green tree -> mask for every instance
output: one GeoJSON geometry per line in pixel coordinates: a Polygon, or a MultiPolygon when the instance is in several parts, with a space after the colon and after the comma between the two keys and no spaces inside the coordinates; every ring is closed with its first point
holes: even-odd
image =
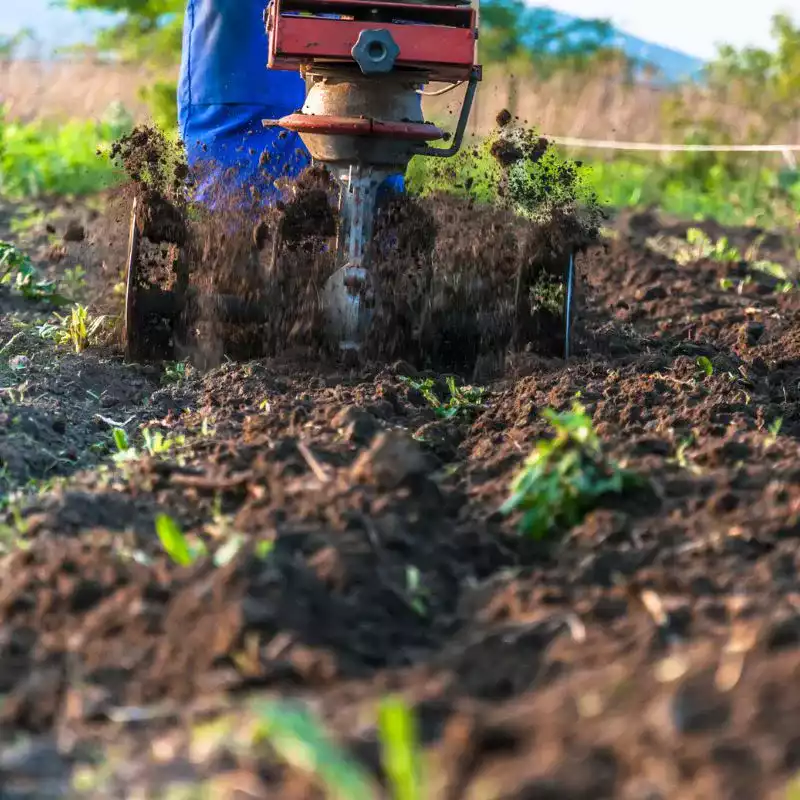
{"type": "Polygon", "coordinates": [[[110,25],[99,32],[96,43],[97,50],[104,54],[112,54],[124,61],[159,67],[171,67],[180,62],[182,25],[185,0],[61,0],[61,4],[72,10],[81,11],[91,10],[109,13],[110,25]]]}
{"type": "MultiPolygon", "coordinates": [[[[773,46],[769,48],[736,48],[726,45],[719,48],[717,57],[708,64],[704,72],[704,89],[717,108],[727,107],[738,110],[735,117],[714,113],[696,114],[694,99],[672,97],[666,101],[663,110],[668,129],[681,135],[687,143],[706,144],[772,144],[777,139],[797,133],[790,128],[800,123],[800,25],[795,25],[786,14],[777,14],[772,19],[773,46]]],[[[752,173],[752,195],[756,194],[762,182],[767,153],[753,158],[721,153],[693,153],[674,160],[675,167],[698,183],[707,187],[709,182],[718,183],[725,175],[740,179],[752,173]]]]}
{"type": "Polygon", "coordinates": [[[10,36],[4,35],[0,35],[0,61],[7,61],[16,57],[22,47],[27,44],[35,41],[35,37],[32,29],[26,28],[10,36]]]}
{"type": "Polygon", "coordinates": [[[772,21],[772,37],[775,45],[773,49],[721,47],[715,60],[708,66],[706,73],[710,89],[718,96],[753,113],[756,121],[749,133],[754,141],[766,142],[789,124],[800,119],[800,25],[795,26],[790,17],[784,14],[776,14],[772,21]]]}
{"type": "Polygon", "coordinates": [[[575,19],[565,22],[552,10],[545,8],[532,8],[523,0],[484,0],[480,6],[481,37],[479,43],[480,58],[485,63],[528,63],[540,75],[548,75],[560,70],[583,71],[601,64],[616,64],[628,70],[635,66],[614,44],[614,29],[609,21],[601,19],[575,19]]]}
{"type": "Polygon", "coordinates": [[[109,14],[109,25],[98,33],[94,48],[101,54],[113,56],[125,62],[139,64],[152,68],[160,75],[165,76],[142,87],[139,92],[150,108],[154,121],[165,130],[174,130],[177,124],[176,69],[181,57],[182,29],[185,0],[61,0],[62,4],[75,11],[101,11],[109,14]]]}

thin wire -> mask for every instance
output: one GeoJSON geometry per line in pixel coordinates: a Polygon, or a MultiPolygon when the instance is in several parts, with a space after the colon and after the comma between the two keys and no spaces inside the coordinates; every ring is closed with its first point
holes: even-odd
{"type": "Polygon", "coordinates": [[[423,96],[431,97],[435,97],[443,95],[455,89],[462,85],[465,81],[462,80],[451,84],[443,89],[431,92],[427,92],[422,90],[418,90],[417,93],[423,96]]]}
{"type": "Polygon", "coordinates": [[[797,160],[795,153],[800,152],[800,144],[754,145],[716,145],[652,143],[618,141],[614,140],[594,140],[569,137],[545,136],[549,141],[568,147],[625,151],[664,152],[723,152],[778,153],[782,155],[785,162],[790,169],[797,169],[797,160]]]}
{"type": "Polygon", "coordinates": [[[568,146],[581,146],[589,148],[607,149],[675,152],[680,151],[713,152],[800,152],[800,144],[733,145],[672,144],[666,143],[654,143],[585,139],[569,137],[547,136],[548,140],[568,146]]]}

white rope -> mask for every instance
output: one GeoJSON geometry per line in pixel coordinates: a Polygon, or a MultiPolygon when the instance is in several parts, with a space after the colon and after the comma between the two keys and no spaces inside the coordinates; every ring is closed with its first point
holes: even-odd
{"type": "Polygon", "coordinates": [[[465,83],[464,80],[452,83],[442,89],[434,91],[417,90],[417,94],[428,97],[436,97],[441,96],[459,87],[465,83]]]}
{"type": "Polygon", "coordinates": [[[545,136],[549,141],[569,147],[575,147],[591,149],[603,149],[627,151],[662,152],[745,152],[780,153],[790,168],[796,168],[797,164],[796,152],[800,152],[800,144],[792,145],[718,145],[650,143],[609,140],[595,140],[567,137],[555,137],[545,136]]]}

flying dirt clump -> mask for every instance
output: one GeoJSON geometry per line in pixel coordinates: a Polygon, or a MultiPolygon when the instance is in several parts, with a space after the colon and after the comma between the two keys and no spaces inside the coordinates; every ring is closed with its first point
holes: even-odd
{"type": "Polygon", "coordinates": [[[596,241],[604,214],[579,165],[561,156],[543,136],[511,125],[510,115],[502,115],[503,127],[485,142],[447,161],[411,165],[410,184],[418,195],[408,201],[426,214],[435,236],[432,248],[393,262],[390,257],[378,266],[380,284],[384,290],[380,324],[370,344],[385,356],[402,357],[434,367],[463,370],[500,368],[510,350],[531,349],[546,355],[562,355],[564,346],[565,278],[569,259],[596,241]]]}
{"type": "MultiPolygon", "coordinates": [[[[563,353],[564,268],[570,256],[595,241],[602,213],[595,197],[586,188],[581,166],[560,156],[547,140],[504,119],[504,126],[480,146],[444,163],[427,158],[425,184],[417,187],[412,173],[410,195],[386,199],[379,211],[372,251],[372,269],[378,287],[372,328],[363,349],[367,358],[381,361],[405,358],[422,367],[468,372],[501,365],[510,349],[531,348],[553,356],[563,353]]],[[[303,347],[319,356],[330,349],[325,339],[321,289],[336,268],[337,186],[325,168],[313,165],[294,181],[282,180],[281,199],[268,207],[250,187],[229,191],[232,182],[215,181],[216,193],[199,204],[192,201],[193,187],[202,183],[202,170],[188,170],[180,147],[152,129],[139,128],[113,150],[136,185],[147,237],[160,247],[174,276],[150,269],[148,279],[162,287],[177,288],[192,299],[183,306],[181,325],[172,325],[181,353],[210,366],[224,357],[255,357],[303,347]]]]}

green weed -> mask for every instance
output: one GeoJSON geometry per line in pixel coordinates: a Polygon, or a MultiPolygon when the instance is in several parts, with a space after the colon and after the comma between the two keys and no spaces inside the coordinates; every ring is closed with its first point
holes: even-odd
{"type": "Polygon", "coordinates": [[[185,446],[185,437],[180,435],[171,437],[166,436],[160,431],[144,427],[142,431],[142,440],[143,452],[132,445],[127,434],[122,428],[113,429],[112,437],[117,450],[112,457],[115,463],[120,464],[139,460],[144,452],[151,457],[165,456],[170,454],[176,449],[185,446]]]}
{"type": "Polygon", "coordinates": [[[58,292],[55,282],[45,280],[40,277],[28,256],[17,249],[13,244],[0,240],[0,286],[4,285],[19,293],[25,298],[32,301],[45,301],[55,305],[68,305],[71,301],[58,292]]]}
{"type": "Polygon", "coordinates": [[[449,377],[445,380],[450,397],[443,401],[436,393],[435,389],[436,383],[431,377],[420,382],[407,377],[401,377],[403,382],[420,392],[439,418],[444,419],[453,419],[460,416],[470,416],[485,409],[485,401],[486,391],[483,387],[463,386],[457,385],[455,378],[449,377]]]}
{"type": "Polygon", "coordinates": [[[190,367],[186,361],[180,362],[169,362],[164,365],[164,371],[161,377],[161,381],[162,385],[178,384],[186,378],[190,371],[190,367]]]}
{"type": "Polygon", "coordinates": [[[428,590],[423,586],[420,570],[414,566],[411,565],[406,568],[406,587],[410,600],[411,606],[419,616],[424,617],[428,616],[428,603],[429,597],[428,590]]]}
{"type": "Polygon", "coordinates": [[[705,356],[699,356],[696,360],[696,364],[706,377],[712,376],[714,372],[713,364],[709,358],[705,356]]]}
{"type": "Polygon", "coordinates": [[[181,566],[190,566],[203,556],[207,555],[207,549],[200,539],[190,540],[183,534],[180,527],[174,519],[165,514],[161,514],[156,517],[155,524],[156,532],[165,551],[175,563],[181,566]]]}
{"type": "Polygon", "coordinates": [[[109,160],[98,153],[105,153],[113,142],[131,128],[131,117],[117,109],[112,109],[103,121],[71,121],[59,124],[37,121],[24,123],[7,121],[0,107],[0,195],[11,199],[34,198],[48,195],[75,196],[96,193],[116,184],[121,180],[121,173],[109,160]]]}
{"type": "Polygon", "coordinates": [[[539,441],[512,483],[510,496],[500,509],[503,514],[521,513],[519,525],[521,533],[541,540],[556,527],[573,526],[607,494],[619,494],[642,483],[638,476],[611,463],[604,456],[599,439],[583,406],[577,401],[569,412],[558,413],[548,408],[542,414],[550,423],[555,434],[553,438],[539,441]]]}
{"type": "Polygon", "coordinates": [[[73,305],[69,314],[64,316],[56,314],[57,323],[47,323],[39,328],[41,338],[53,340],[59,345],[72,347],[75,353],[79,354],[89,346],[98,342],[102,331],[107,327],[109,319],[106,315],[92,316],[86,306],[80,305],[73,305]]]}
{"type": "Polygon", "coordinates": [[[768,434],[765,441],[765,446],[767,449],[775,445],[783,424],[783,417],[778,417],[767,426],[768,434]]]}
{"type": "Polygon", "coordinates": [[[675,260],[680,264],[686,264],[708,259],[721,263],[733,263],[743,260],[739,250],[729,244],[728,239],[724,236],[714,242],[700,228],[689,228],[686,233],[687,247],[678,252],[675,260]]]}
{"type": "Polygon", "coordinates": [[[422,763],[416,720],[409,706],[398,698],[390,697],[383,700],[379,708],[378,729],[384,768],[392,788],[392,800],[424,800],[423,787],[426,783],[422,773],[422,763]]]}
{"type": "MultiPolygon", "coordinates": [[[[368,771],[332,741],[316,720],[302,708],[285,702],[257,701],[251,706],[256,715],[257,723],[254,740],[268,742],[277,755],[291,767],[314,777],[325,790],[326,796],[340,800],[370,800],[382,795],[368,771]]],[[[377,731],[381,749],[382,763],[387,779],[388,796],[395,800],[420,800],[429,796],[426,791],[427,782],[422,770],[422,755],[415,716],[403,699],[388,696],[379,705],[377,731]]]]}

